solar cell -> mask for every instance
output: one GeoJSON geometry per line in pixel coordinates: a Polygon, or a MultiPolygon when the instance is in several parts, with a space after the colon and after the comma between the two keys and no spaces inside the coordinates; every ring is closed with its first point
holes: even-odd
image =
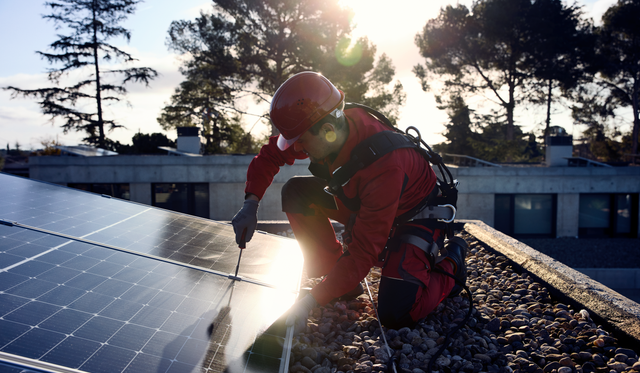
{"type": "MultiPolygon", "coordinates": [[[[239,273],[246,281],[233,281],[226,276],[234,271],[239,253],[231,226],[202,219],[17,177],[0,174],[3,191],[0,195],[0,217],[7,225],[0,225],[0,359],[0,371],[8,371],[25,362],[14,363],[20,357],[90,372],[185,372],[189,371],[220,372],[277,371],[285,367],[285,328],[271,326],[294,301],[298,291],[302,259],[295,241],[258,233],[243,254],[239,273]]],[[[34,371],[47,370],[36,366],[20,365],[34,371]]]]}

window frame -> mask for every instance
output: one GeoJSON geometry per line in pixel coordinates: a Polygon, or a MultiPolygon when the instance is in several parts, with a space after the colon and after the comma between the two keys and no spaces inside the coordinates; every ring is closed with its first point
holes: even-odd
{"type": "Polygon", "coordinates": [[[508,225],[505,230],[495,224],[495,230],[496,229],[514,238],[556,238],[557,232],[557,194],[553,193],[496,193],[494,201],[494,222],[498,222],[498,211],[496,208],[496,199],[500,197],[508,197],[509,210],[508,225]],[[526,196],[528,195],[542,195],[551,197],[551,232],[542,234],[524,233],[515,234],[515,200],[516,196],[526,196]]]}
{"type": "Polygon", "coordinates": [[[210,202],[209,183],[195,183],[173,182],[164,182],[160,183],[151,183],[151,200],[152,206],[176,212],[208,219],[211,213],[210,208],[210,202]],[[156,199],[156,185],[185,185],[187,190],[187,211],[172,210],[166,207],[158,206],[156,199]],[[196,186],[204,186],[207,194],[207,199],[205,207],[202,210],[203,214],[195,214],[198,210],[196,207],[196,200],[195,196],[196,186]]]}
{"type": "Polygon", "coordinates": [[[67,183],[67,187],[75,189],[98,194],[103,195],[107,195],[112,197],[130,201],[131,195],[131,188],[130,183],[67,183]],[[113,192],[118,188],[125,187],[125,185],[130,198],[123,198],[123,193],[119,196],[115,196],[113,192]],[[113,191],[110,193],[103,193],[103,190],[96,191],[97,187],[107,187],[113,191]]]}
{"type": "Polygon", "coordinates": [[[605,228],[598,228],[580,227],[578,218],[578,238],[638,238],[638,229],[639,195],[638,193],[580,193],[580,197],[584,195],[607,195],[609,199],[609,225],[605,228]],[[630,232],[617,232],[618,214],[618,204],[617,197],[623,195],[631,195],[630,218],[630,232]]]}

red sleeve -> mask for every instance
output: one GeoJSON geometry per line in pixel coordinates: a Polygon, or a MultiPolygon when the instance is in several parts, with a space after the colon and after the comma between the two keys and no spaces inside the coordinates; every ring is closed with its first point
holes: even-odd
{"type": "Polygon", "coordinates": [[[279,171],[281,166],[286,164],[291,165],[298,159],[304,159],[308,157],[303,153],[295,151],[293,146],[282,152],[277,146],[277,140],[278,136],[271,136],[268,143],[262,146],[261,150],[253,159],[248,167],[247,176],[247,180],[245,188],[245,193],[250,193],[255,195],[261,200],[267,189],[271,184],[275,176],[279,171]]]}
{"type": "Polygon", "coordinates": [[[311,292],[318,303],[322,305],[354,288],[368,273],[370,269],[378,263],[378,256],[385,247],[391,227],[397,213],[405,175],[405,171],[394,162],[392,157],[387,157],[386,162],[382,159],[368,167],[366,174],[359,182],[358,191],[361,201],[361,207],[357,214],[352,231],[352,242],[349,246],[349,255],[342,257],[322,282],[314,287],[311,292]]]}

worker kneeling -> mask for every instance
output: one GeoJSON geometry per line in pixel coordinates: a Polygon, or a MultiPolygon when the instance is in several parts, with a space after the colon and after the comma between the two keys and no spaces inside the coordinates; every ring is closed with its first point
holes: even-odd
{"type": "Polygon", "coordinates": [[[435,174],[425,156],[403,135],[398,136],[374,111],[360,105],[345,105],[345,95],[327,79],[315,72],[303,72],[290,77],[276,92],[271,103],[270,116],[280,135],[271,137],[248,167],[244,206],[232,220],[237,242],[246,228],[246,241],[250,240],[256,227],[258,203],[282,165],[294,163],[296,159],[310,158],[312,176],[295,176],[282,187],[282,206],[304,255],[306,272],[309,277],[325,277],[306,296],[298,300],[290,310],[287,323],[296,325],[296,332],[303,331],[310,310],[345,295],[357,296],[362,293],[361,282],[373,266],[383,267],[379,289],[378,308],[381,323],[388,328],[411,326],[429,314],[445,298],[460,291],[451,274],[464,283],[466,277],[465,258],[467,245],[460,237],[453,237],[445,243],[444,224],[432,218],[415,216],[415,212],[433,205],[439,194],[435,174]],[[337,239],[330,218],[342,223],[348,228],[343,238],[349,243],[346,251],[337,239]],[[436,260],[439,249],[445,246],[442,255],[436,260]]]}

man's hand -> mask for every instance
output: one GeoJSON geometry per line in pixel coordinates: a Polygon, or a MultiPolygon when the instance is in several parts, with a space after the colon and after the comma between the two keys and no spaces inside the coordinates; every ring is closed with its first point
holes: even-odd
{"type": "Polygon", "coordinates": [[[236,237],[236,243],[241,244],[243,231],[247,230],[243,241],[250,241],[257,226],[257,213],[259,202],[257,199],[248,198],[244,202],[243,206],[233,218],[232,223],[236,237]]]}
{"type": "Polygon", "coordinates": [[[294,335],[295,335],[305,330],[309,313],[313,308],[317,306],[317,302],[316,301],[311,294],[307,294],[305,297],[299,300],[293,305],[289,311],[289,314],[286,320],[286,326],[294,326],[294,335]]]}

